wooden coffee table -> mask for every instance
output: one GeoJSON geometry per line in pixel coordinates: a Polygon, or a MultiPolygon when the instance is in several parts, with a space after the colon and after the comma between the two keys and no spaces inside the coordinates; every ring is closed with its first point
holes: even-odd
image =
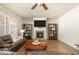
{"type": "Polygon", "coordinates": [[[38,51],[45,50],[47,48],[47,44],[45,43],[41,43],[37,45],[33,45],[31,40],[30,42],[26,42],[26,44],[24,44],[24,48],[28,51],[38,51]]]}

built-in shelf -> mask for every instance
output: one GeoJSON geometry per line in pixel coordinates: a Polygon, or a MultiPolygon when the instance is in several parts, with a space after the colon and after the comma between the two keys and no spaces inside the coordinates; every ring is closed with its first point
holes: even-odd
{"type": "Polygon", "coordinates": [[[53,39],[57,39],[57,24],[48,24],[48,37],[50,40],[53,39]]]}
{"type": "Polygon", "coordinates": [[[23,24],[23,29],[25,30],[24,34],[24,38],[25,37],[28,39],[32,39],[32,24],[23,24]]]}

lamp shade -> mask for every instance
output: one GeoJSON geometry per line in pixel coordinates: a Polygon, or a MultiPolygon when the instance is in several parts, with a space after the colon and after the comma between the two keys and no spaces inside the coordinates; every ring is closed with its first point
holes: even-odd
{"type": "Polygon", "coordinates": [[[22,29],[22,30],[19,31],[22,33],[26,32],[22,29]]]}

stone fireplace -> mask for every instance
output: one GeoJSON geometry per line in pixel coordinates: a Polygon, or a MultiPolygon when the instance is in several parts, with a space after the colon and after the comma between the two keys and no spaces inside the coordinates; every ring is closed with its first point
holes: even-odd
{"type": "Polygon", "coordinates": [[[42,38],[47,39],[46,30],[46,28],[34,28],[34,30],[33,34],[34,32],[33,37],[34,39],[38,38],[42,38]]]}
{"type": "MultiPolygon", "coordinates": [[[[34,27],[34,25],[33,25],[33,39],[36,39],[36,38],[44,38],[44,39],[47,39],[47,25],[46,25],[46,27],[34,27]]],[[[46,22],[48,21],[46,21],[47,19],[46,17],[39,17],[39,18],[38,17],[37,18],[36,17],[32,19],[35,21],[35,20],[45,20],[46,22]]],[[[34,22],[33,22],[34,23],[34,22]]],[[[47,23],[46,24],[47,24],[47,23]]]]}
{"type": "Polygon", "coordinates": [[[44,31],[37,31],[36,34],[36,38],[44,38],[44,31]]]}

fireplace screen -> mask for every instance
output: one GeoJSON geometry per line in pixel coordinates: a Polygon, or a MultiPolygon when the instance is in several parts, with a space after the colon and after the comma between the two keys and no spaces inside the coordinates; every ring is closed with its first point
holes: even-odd
{"type": "Polygon", "coordinates": [[[44,36],[44,35],[43,31],[37,31],[36,34],[36,38],[43,38],[44,36]]]}

